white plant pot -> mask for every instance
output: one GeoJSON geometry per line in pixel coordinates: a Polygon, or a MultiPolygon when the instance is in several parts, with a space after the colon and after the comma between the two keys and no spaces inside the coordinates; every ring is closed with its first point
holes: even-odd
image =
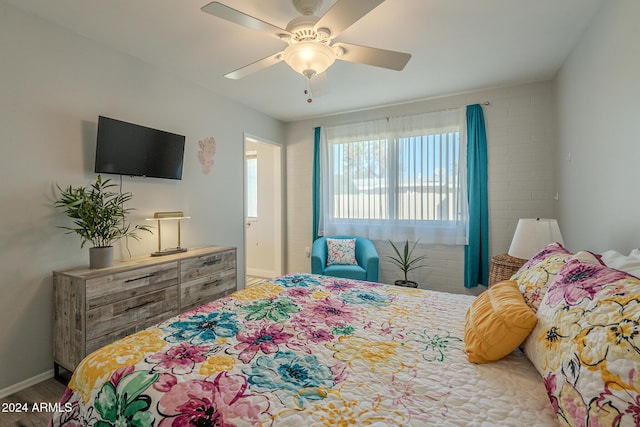
{"type": "Polygon", "coordinates": [[[90,263],[90,269],[97,269],[109,267],[113,265],[113,246],[106,246],[104,247],[93,247],[89,249],[90,263]]]}

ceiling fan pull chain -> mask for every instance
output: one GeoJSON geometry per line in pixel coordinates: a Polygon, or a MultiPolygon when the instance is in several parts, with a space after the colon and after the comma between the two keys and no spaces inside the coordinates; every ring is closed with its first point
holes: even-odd
{"type": "Polygon", "coordinates": [[[313,102],[310,85],[310,80],[309,78],[305,78],[306,82],[306,87],[304,91],[304,93],[307,97],[307,101],[308,103],[312,103],[313,102]]]}

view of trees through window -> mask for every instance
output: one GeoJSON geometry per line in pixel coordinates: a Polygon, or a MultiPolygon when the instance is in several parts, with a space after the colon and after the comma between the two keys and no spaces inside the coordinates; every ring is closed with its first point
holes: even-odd
{"type": "Polygon", "coordinates": [[[333,214],[335,219],[359,219],[439,221],[454,221],[459,213],[457,196],[459,183],[458,164],[460,156],[460,132],[451,132],[401,138],[393,140],[384,139],[333,144],[331,152],[333,169],[333,214]]]}

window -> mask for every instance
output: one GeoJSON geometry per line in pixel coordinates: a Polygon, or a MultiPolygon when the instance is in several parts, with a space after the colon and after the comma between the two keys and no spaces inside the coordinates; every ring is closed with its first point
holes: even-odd
{"type": "Polygon", "coordinates": [[[414,240],[419,239],[425,243],[466,244],[466,227],[467,217],[464,136],[462,114],[456,110],[436,113],[325,128],[323,157],[321,229],[327,234],[356,234],[375,239],[414,240]]]}
{"type": "Polygon", "coordinates": [[[258,218],[257,185],[258,181],[257,166],[257,153],[254,151],[250,151],[246,153],[246,172],[247,198],[246,202],[247,206],[247,218],[258,218]]]}

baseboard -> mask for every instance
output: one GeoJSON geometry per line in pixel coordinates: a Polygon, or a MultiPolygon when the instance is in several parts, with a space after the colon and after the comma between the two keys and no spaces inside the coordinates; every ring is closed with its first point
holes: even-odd
{"type": "Polygon", "coordinates": [[[54,377],[54,370],[52,369],[42,373],[1,390],[0,391],[0,399],[4,398],[18,392],[30,387],[41,382],[54,377]]]}
{"type": "Polygon", "coordinates": [[[274,272],[272,271],[263,270],[247,268],[247,275],[252,276],[268,278],[274,278],[275,276],[274,272]]]}

